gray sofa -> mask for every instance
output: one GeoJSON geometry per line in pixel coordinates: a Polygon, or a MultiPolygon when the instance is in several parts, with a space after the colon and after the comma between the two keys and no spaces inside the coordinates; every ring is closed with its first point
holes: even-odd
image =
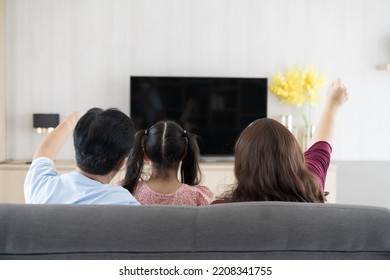
{"type": "Polygon", "coordinates": [[[270,259],[390,259],[390,210],[385,208],[334,204],[290,203],[282,202],[253,202],[225,204],[197,207],[161,206],[66,205],[44,205],[0,204],[0,259],[270,259]]]}

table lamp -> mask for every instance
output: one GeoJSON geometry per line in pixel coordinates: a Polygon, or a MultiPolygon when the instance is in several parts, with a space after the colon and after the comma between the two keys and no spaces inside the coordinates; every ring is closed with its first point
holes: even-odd
{"type": "Polygon", "coordinates": [[[50,133],[59,123],[59,114],[48,114],[34,113],[33,116],[33,126],[39,134],[44,133],[50,133]]]}

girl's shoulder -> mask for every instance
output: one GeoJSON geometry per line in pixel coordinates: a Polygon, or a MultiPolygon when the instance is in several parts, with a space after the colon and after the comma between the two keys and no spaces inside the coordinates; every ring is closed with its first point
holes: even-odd
{"type": "Polygon", "coordinates": [[[212,190],[206,186],[200,185],[191,186],[184,183],[182,187],[183,191],[190,193],[190,192],[196,194],[196,196],[203,202],[199,205],[210,204],[214,198],[214,194],[212,190]]]}
{"type": "Polygon", "coordinates": [[[203,192],[210,193],[210,192],[212,193],[211,189],[206,186],[200,185],[194,185],[182,184],[182,188],[187,189],[193,192],[203,192]]]}
{"type": "Polygon", "coordinates": [[[134,193],[148,192],[152,191],[149,187],[145,181],[140,180],[137,184],[137,185],[134,190],[134,193]]]}

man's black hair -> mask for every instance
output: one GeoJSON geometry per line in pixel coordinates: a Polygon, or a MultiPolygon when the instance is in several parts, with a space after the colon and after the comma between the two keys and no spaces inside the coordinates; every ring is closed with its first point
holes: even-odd
{"type": "Polygon", "coordinates": [[[134,143],[134,127],[132,121],[127,115],[117,109],[112,108],[105,110],[98,108],[91,108],[86,114],[81,117],[76,126],[73,135],[77,166],[84,171],[91,174],[102,175],[106,175],[115,169],[122,159],[127,157],[134,143]]]}

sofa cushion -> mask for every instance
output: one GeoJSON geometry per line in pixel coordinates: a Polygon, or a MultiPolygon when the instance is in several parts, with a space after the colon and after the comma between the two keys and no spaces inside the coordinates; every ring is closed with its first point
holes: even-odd
{"type": "Polygon", "coordinates": [[[352,205],[278,202],[249,202],[224,204],[196,207],[174,206],[61,205],[44,205],[0,204],[0,258],[5,259],[390,259],[390,210],[385,208],[352,205]]]}

